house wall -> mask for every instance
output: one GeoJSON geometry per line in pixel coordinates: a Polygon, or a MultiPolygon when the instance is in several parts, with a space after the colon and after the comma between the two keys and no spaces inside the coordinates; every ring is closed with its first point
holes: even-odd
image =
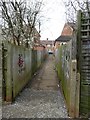
{"type": "Polygon", "coordinates": [[[54,48],[57,49],[63,44],[64,46],[66,43],[67,42],[62,42],[56,41],[55,44],[54,48]]]}
{"type": "Polygon", "coordinates": [[[65,25],[62,31],[61,35],[64,36],[71,36],[73,32],[73,29],[69,26],[71,25],[66,24],[65,25]]]}

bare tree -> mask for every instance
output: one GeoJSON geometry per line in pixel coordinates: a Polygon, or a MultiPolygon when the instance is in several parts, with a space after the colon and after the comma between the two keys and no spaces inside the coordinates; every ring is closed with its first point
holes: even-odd
{"type": "Polygon", "coordinates": [[[20,45],[24,43],[28,46],[29,45],[27,44],[32,42],[31,36],[32,38],[35,27],[38,21],[39,23],[40,19],[40,13],[42,5],[42,2],[37,1],[32,4],[28,5],[27,4],[25,0],[24,1],[20,0],[18,3],[17,0],[12,1],[10,0],[8,1],[10,2],[4,2],[4,0],[1,0],[1,4],[0,5],[1,5],[2,15],[3,24],[2,25],[2,30],[3,34],[7,40],[8,39],[11,43],[12,42],[15,44],[20,45]]]}
{"type": "Polygon", "coordinates": [[[90,9],[90,0],[68,0],[66,3],[66,0],[63,0],[64,4],[66,8],[66,13],[67,21],[71,22],[75,22],[76,20],[77,11],[80,10],[85,11],[83,12],[88,11],[89,13],[90,9]]]}
{"type": "MultiPolygon", "coordinates": [[[[34,4],[31,0],[30,3],[30,7],[29,5],[26,12],[26,16],[28,25],[27,27],[31,28],[29,29],[28,30],[28,34],[27,34],[29,39],[28,38],[27,41],[28,44],[28,40],[30,42],[29,40],[30,40],[34,34],[35,30],[35,26],[40,22],[40,16],[41,18],[40,14],[42,6],[42,1],[37,1],[39,2],[35,1],[34,0],[34,4]]],[[[32,39],[31,41],[32,44],[32,39]]]]}

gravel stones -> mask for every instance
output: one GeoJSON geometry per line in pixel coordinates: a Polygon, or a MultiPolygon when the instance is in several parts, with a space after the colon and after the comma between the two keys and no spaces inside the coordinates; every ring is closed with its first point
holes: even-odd
{"type": "Polygon", "coordinates": [[[62,94],[58,93],[60,91],[52,91],[48,90],[50,91],[44,90],[46,91],[42,90],[35,90],[31,89],[27,88],[29,89],[25,89],[16,100],[13,104],[9,105],[7,105],[3,106],[3,117],[6,118],[66,118],[68,117],[67,112],[64,101],[62,94]]]}

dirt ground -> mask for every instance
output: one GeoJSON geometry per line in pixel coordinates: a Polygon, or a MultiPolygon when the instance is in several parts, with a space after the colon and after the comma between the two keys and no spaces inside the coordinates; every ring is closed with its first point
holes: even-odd
{"type": "Polygon", "coordinates": [[[28,87],[38,90],[58,90],[59,89],[58,84],[59,86],[59,82],[55,69],[54,56],[53,55],[49,55],[49,56],[45,62],[40,70],[36,73],[35,72],[35,77],[33,78],[32,83],[28,84],[28,87]]]}

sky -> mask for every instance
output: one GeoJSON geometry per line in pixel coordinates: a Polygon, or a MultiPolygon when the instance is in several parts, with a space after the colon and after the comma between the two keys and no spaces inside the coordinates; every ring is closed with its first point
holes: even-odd
{"type": "Polygon", "coordinates": [[[50,40],[54,40],[60,36],[63,28],[66,21],[65,12],[65,7],[62,1],[63,0],[43,0],[44,4],[45,4],[43,10],[43,12],[45,19],[42,24],[41,27],[41,40],[46,40],[48,38],[50,40]]]}
{"type": "MultiPolygon", "coordinates": [[[[44,17],[41,24],[41,31],[40,36],[41,34],[41,40],[46,40],[48,38],[50,40],[54,40],[58,38],[61,34],[63,28],[66,20],[65,13],[65,7],[63,3],[63,0],[43,0],[43,5],[44,3],[43,8],[41,13],[43,17],[44,15],[44,17]]],[[[28,2],[30,1],[28,0],[27,0],[28,2]]],[[[5,0],[7,1],[9,0],[5,0]]],[[[19,1],[21,0],[17,0],[19,1]]]]}

